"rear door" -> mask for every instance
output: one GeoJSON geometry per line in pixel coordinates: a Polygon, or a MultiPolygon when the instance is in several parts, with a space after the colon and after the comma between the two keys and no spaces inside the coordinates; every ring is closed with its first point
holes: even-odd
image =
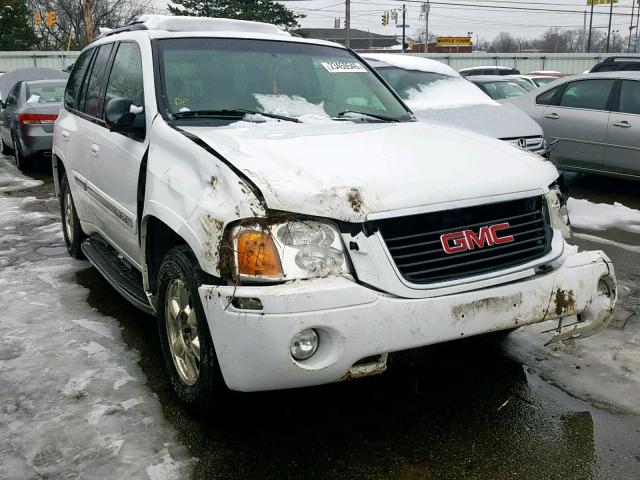
{"type": "Polygon", "coordinates": [[[544,110],[543,127],[546,137],[551,141],[559,140],[558,146],[553,150],[552,157],[556,164],[561,166],[595,170],[602,170],[604,163],[604,153],[610,106],[615,79],[585,79],[568,83],[562,93],[558,105],[550,105],[544,110]]]}
{"type": "Polygon", "coordinates": [[[12,135],[11,131],[14,126],[15,119],[13,118],[16,113],[21,86],[21,83],[17,83],[10,91],[7,96],[4,108],[0,112],[0,133],[5,144],[11,146],[12,144],[12,135]]]}
{"type": "Polygon", "coordinates": [[[138,184],[141,164],[147,148],[145,107],[141,51],[137,43],[132,41],[123,41],[118,44],[110,71],[105,75],[106,81],[104,104],[114,99],[126,99],[131,101],[133,106],[140,107],[135,111],[140,111],[134,121],[135,131],[124,133],[111,132],[105,124],[96,133],[91,148],[95,152],[91,182],[96,195],[94,206],[95,215],[100,229],[109,241],[137,265],[140,261],[140,246],[138,238],[138,215],[137,206],[138,184]]]}
{"type": "Polygon", "coordinates": [[[632,80],[621,80],[616,108],[610,113],[605,154],[605,169],[616,173],[640,175],[640,81],[632,80]]]}

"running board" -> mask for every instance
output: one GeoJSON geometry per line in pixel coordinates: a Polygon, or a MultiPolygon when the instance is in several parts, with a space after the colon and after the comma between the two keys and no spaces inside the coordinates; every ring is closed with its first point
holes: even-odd
{"type": "Polygon", "coordinates": [[[147,314],[155,315],[143,288],[141,275],[130,265],[122,257],[116,250],[111,247],[98,235],[93,235],[81,244],[81,249],[86,257],[100,273],[111,285],[117,291],[128,301],[133,305],[147,314]]]}

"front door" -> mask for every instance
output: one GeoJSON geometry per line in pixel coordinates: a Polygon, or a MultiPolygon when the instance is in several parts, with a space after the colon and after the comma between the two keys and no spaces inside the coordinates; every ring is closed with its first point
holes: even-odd
{"type": "Polygon", "coordinates": [[[140,49],[136,42],[120,42],[117,48],[106,86],[104,104],[106,109],[111,100],[126,99],[132,101],[132,110],[137,112],[132,130],[122,133],[110,131],[108,123],[96,133],[91,149],[94,156],[91,182],[96,194],[93,204],[99,228],[110,241],[135,264],[140,264],[140,245],[138,237],[138,217],[137,198],[141,164],[147,148],[146,135],[146,126],[142,63],[140,49]]]}
{"type": "Polygon", "coordinates": [[[547,137],[550,141],[559,140],[558,146],[553,151],[552,158],[559,167],[574,167],[593,170],[602,170],[604,162],[604,148],[609,117],[609,107],[611,94],[615,83],[615,79],[589,79],[576,81],[568,84],[563,93],[558,105],[550,105],[545,109],[543,117],[543,128],[547,137]]]}
{"type": "Polygon", "coordinates": [[[619,101],[617,111],[611,112],[607,134],[607,144],[605,152],[605,170],[618,173],[636,175],[640,175],[640,81],[630,80],[622,80],[620,88],[619,101]]]}

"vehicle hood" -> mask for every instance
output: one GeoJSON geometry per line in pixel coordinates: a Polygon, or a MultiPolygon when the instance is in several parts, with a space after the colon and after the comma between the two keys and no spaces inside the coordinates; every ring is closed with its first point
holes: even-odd
{"type": "Polygon", "coordinates": [[[504,104],[500,105],[479,105],[451,108],[434,109],[414,111],[417,118],[422,121],[439,122],[470,130],[477,133],[499,139],[539,136],[543,135],[541,127],[520,109],[513,104],[504,104]]]}
{"type": "Polygon", "coordinates": [[[427,124],[420,122],[394,123],[363,123],[330,121],[322,124],[298,124],[287,122],[269,122],[261,124],[238,122],[222,127],[180,127],[186,131],[197,136],[253,181],[262,192],[268,208],[353,222],[364,222],[371,214],[417,208],[471,199],[480,199],[505,194],[544,189],[556,179],[558,174],[554,166],[540,157],[503,142],[439,124],[427,124]]]}

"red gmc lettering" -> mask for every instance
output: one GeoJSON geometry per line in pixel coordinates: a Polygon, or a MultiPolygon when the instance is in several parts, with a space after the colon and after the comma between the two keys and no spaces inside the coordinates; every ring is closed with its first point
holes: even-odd
{"type": "Polygon", "coordinates": [[[509,223],[502,223],[496,225],[480,227],[478,234],[471,230],[449,233],[441,235],[440,239],[443,249],[447,254],[451,254],[473,249],[480,248],[513,242],[515,238],[511,235],[499,236],[499,232],[510,227],[509,223]]]}

